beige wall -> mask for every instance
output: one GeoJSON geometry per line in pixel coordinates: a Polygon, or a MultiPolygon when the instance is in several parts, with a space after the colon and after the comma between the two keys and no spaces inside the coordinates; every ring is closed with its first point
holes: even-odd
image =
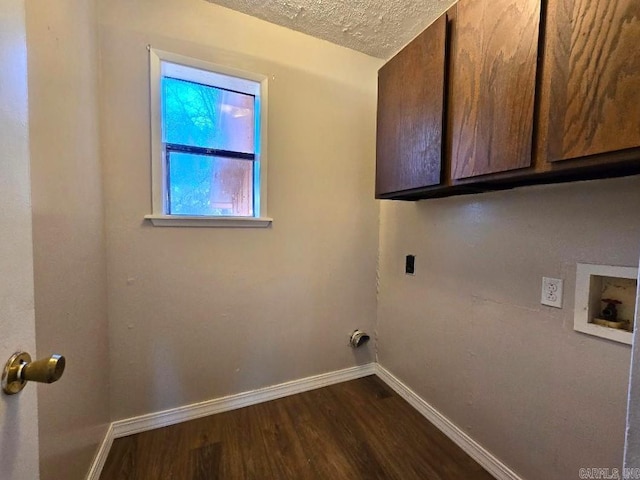
{"type": "Polygon", "coordinates": [[[102,134],[107,220],[112,391],[111,400],[113,419],[148,413],[373,361],[372,346],[356,355],[347,345],[349,332],[358,327],[373,331],[376,314],[375,304],[378,206],[373,199],[375,145],[376,71],[381,61],[199,0],[109,0],[101,3],[102,134]],[[275,219],[271,229],[158,228],[142,220],[150,211],[150,159],[147,43],[153,47],[269,76],[268,214],[275,219]]]}
{"type": "Polygon", "coordinates": [[[37,334],[39,355],[58,351],[68,356],[68,370],[60,384],[39,388],[43,478],[82,478],[108,420],[143,414],[374,361],[373,344],[355,354],[345,344],[352,328],[376,329],[376,256],[379,252],[378,345],[380,363],[526,479],[563,480],[576,477],[579,467],[619,467],[622,456],[630,347],[572,332],[576,262],[637,265],[640,240],[640,178],[540,187],[414,203],[382,202],[378,229],[378,204],[373,200],[376,71],[381,61],[197,0],[105,0],[100,3],[100,43],[96,46],[92,3],[68,0],[28,10],[35,268],[37,334]],[[269,75],[269,215],[275,219],[271,229],[154,228],[142,220],[151,209],[147,46],[269,75]],[[565,278],[565,308],[558,310],[539,305],[541,276],[565,278]],[[404,255],[417,254],[417,276],[403,275],[404,255]],[[101,181],[105,193],[106,248],[103,239],[101,181]],[[98,56],[101,70],[101,89],[96,93],[98,56]],[[100,142],[97,119],[97,96],[100,100],[100,142]]]}
{"type": "Polygon", "coordinates": [[[381,209],[378,322],[379,362],[525,479],[565,480],[578,477],[579,467],[620,467],[622,462],[630,347],[572,331],[576,262],[637,266],[640,247],[640,176],[622,179],[526,188],[516,190],[411,203],[383,202],[381,209]],[[560,310],[540,305],[541,276],[561,277],[565,280],[564,308],[560,310]],[[416,254],[416,277],[404,276],[404,255],[416,254]]]}
{"type": "Polygon", "coordinates": [[[97,77],[97,32],[95,2],[83,0],[65,0],[53,2],[27,2],[30,113],[31,165],[33,208],[35,295],[37,346],[40,357],[56,352],[65,355],[68,365],[62,379],[54,385],[38,385],[41,477],[50,480],[84,478],[109,421],[109,374],[106,290],[106,257],[104,237],[104,219],[99,155],[97,77]]]}
{"type": "MultiPolygon", "coordinates": [[[[35,354],[35,339],[32,234],[29,175],[29,151],[26,30],[25,21],[25,2],[21,0],[0,0],[0,63],[2,70],[0,78],[0,163],[2,170],[0,177],[0,191],[3,200],[0,214],[0,366],[4,364],[13,353],[20,350],[35,354]]],[[[0,476],[3,480],[38,480],[38,430],[36,389],[28,385],[20,394],[10,396],[0,393],[0,476]]]]}

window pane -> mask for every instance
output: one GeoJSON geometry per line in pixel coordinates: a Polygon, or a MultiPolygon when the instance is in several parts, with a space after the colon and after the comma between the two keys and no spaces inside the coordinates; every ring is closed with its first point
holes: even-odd
{"type": "Polygon", "coordinates": [[[255,124],[254,112],[255,96],[239,93],[196,83],[167,77],[162,78],[163,101],[163,137],[165,142],[207,148],[248,153],[254,153],[255,124]]]}
{"type": "Polygon", "coordinates": [[[253,161],[246,160],[171,152],[168,166],[169,214],[178,215],[248,216],[253,216],[253,161]]]}

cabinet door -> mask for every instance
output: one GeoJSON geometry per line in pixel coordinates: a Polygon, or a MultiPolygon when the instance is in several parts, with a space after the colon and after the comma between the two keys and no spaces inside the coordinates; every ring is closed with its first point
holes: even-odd
{"type": "Polygon", "coordinates": [[[445,56],[446,17],[441,17],[380,69],[378,77],[377,159],[376,174],[376,197],[386,194],[440,184],[441,178],[445,56]]]}
{"type": "Polygon", "coordinates": [[[452,178],[459,179],[522,168],[531,166],[535,90],[540,12],[540,0],[461,0],[454,10],[451,52],[449,109],[450,113],[452,178]]]}
{"type": "Polygon", "coordinates": [[[595,2],[591,0],[549,0],[546,31],[544,73],[542,87],[541,132],[546,134],[540,148],[543,154],[546,147],[547,161],[558,161],[617,151],[640,146],[640,0],[611,0],[595,2]]]}

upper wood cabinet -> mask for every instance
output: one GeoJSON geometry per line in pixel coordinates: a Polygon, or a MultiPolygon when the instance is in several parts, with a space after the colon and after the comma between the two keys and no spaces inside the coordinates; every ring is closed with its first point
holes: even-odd
{"type": "Polygon", "coordinates": [[[532,166],[532,153],[534,104],[540,11],[540,0],[461,0],[450,12],[452,28],[451,37],[450,86],[449,105],[451,144],[451,175],[455,180],[532,166]]]}
{"type": "Polygon", "coordinates": [[[520,185],[610,177],[640,173],[640,0],[461,0],[379,71],[377,198],[417,199],[516,187],[520,185]]]}
{"type": "Polygon", "coordinates": [[[541,137],[539,150],[548,162],[554,162],[640,147],[640,0],[611,0],[596,2],[589,0],[548,0],[543,75],[540,91],[541,101],[541,114],[539,118],[541,137]]]}
{"type": "Polygon", "coordinates": [[[379,72],[378,85],[377,159],[376,180],[376,198],[380,198],[386,194],[437,185],[441,182],[441,171],[445,61],[445,40],[446,20],[443,16],[387,63],[379,72]]]}

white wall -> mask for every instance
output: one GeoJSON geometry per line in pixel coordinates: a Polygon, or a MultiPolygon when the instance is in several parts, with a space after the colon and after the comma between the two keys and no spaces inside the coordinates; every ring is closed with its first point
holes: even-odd
{"type": "Polygon", "coordinates": [[[98,130],[98,81],[97,16],[95,1],[79,0],[63,0],[54,2],[27,2],[27,30],[29,70],[31,169],[33,208],[33,237],[37,347],[41,357],[55,352],[66,356],[67,366],[63,378],[54,385],[38,385],[41,477],[50,480],[84,478],[109,422],[109,376],[106,274],[106,256],[104,236],[104,212],[98,130]]]}
{"type": "MultiPolygon", "coordinates": [[[[27,64],[25,13],[25,2],[21,0],[0,0],[0,64],[2,68],[0,75],[0,163],[2,170],[0,177],[0,191],[3,200],[0,212],[0,363],[2,367],[13,353],[20,350],[35,354],[35,334],[31,211],[29,175],[27,64]]],[[[0,392],[0,477],[5,480],[35,480],[39,479],[38,466],[38,439],[37,398],[35,389],[32,384],[16,395],[8,396],[0,392]]]]}
{"type": "Polygon", "coordinates": [[[579,467],[622,467],[630,347],[573,331],[573,304],[576,262],[637,266],[640,247],[640,177],[525,188],[515,190],[410,203],[382,202],[380,240],[380,290],[378,308],[379,362],[525,479],[565,480],[578,477],[579,467]],[[560,310],[540,305],[541,276],[559,277],[565,280],[564,308],[560,310]],[[404,255],[416,254],[416,277],[404,276],[404,255]]]}
{"type": "Polygon", "coordinates": [[[198,0],[111,0],[101,2],[102,150],[106,199],[112,387],[111,403],[113,419],[148,413],[373,361],[372,346],[356,353],[347,347],[348,334],[357,327],[373,331],[376,314],[377,203],[373,199],[375,152],[376,72],[382,61],[198,0]],[[269,75],[269,215],[275,219],[271,229],[157,228],[142,220],[151,211],[147,43],[156,48],[269,75]]]}

